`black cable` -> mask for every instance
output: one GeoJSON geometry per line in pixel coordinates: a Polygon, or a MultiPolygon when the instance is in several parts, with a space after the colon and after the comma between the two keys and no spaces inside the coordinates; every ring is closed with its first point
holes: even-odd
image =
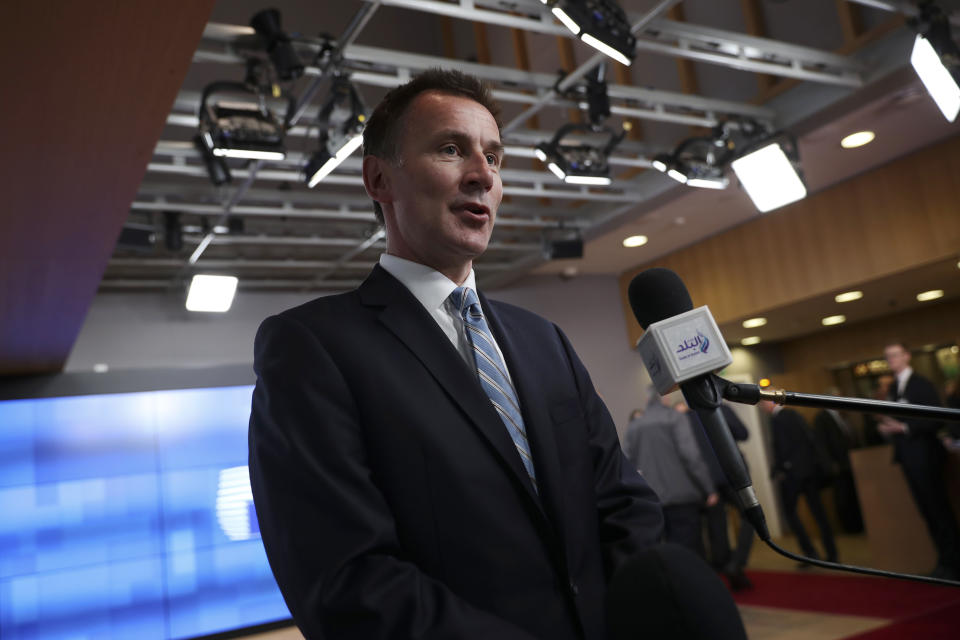
{"type": "Polygon", "coordinates": [[[944,586],[960,587],[960,581],[955,581],[932,577],[881,570],[821,560],[807,557],[787,551],[768,538],[763,541],[776,552],[784,556],[794,560],[828,569],[875,576],[908,580],[944,586]]]}

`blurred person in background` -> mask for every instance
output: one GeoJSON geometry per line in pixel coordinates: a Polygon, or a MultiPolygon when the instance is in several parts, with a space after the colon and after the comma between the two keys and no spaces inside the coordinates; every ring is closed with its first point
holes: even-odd
{"type": "Polygon", "coordinates": [[[647,407],[643,415],[630,423],[625,436],[625,454],[661,500],[665,519],[664,540],[685,546],[705,558],[700,522],[702,508],[715,506],[719,500],[706,462],[697,443],[690,421],[671,408],[679,394],[670,394],[661,398],[652,386],[647,407]]]}
{"type": "MultiPolygon", "coordinates": [[[[714,568],[726,577],[734,591],[746,589],[753,586],[744,572],[754,536],[754,528],[741,516],[736,548],[731,551],[728,533],[726,504],[732,505],[734,509],[738,509],[738,501],[722,469],[698,416],[683,402],[679,402],[674,405],[674,409],[683,415],[687,416],[701,453],[707,464],[719,498],[718,502],[704,510],[704,520],[709,548],[709,561],[714,568]]],[[[735,441],[745,441],[749,435],[748,431],[734,411],[725,402],[720,408],[735,441]]]]}
{"type": "Polygon", "coordinates": [[[797,506],[800,495],[804,496],[820,530],[823,546],[828,561],[837,562],[838,555],[831,527],[822,503],[820,494],[824,473],[821,468],[812,434],[803,417],[796,411],[784,408],[768,400],[762,400],[759,405],[770,417],[775,462],[770,476],[780,484],[781,497],[787,521],[797,540],[804,555],[816,559],[820,558],[797,514],[797,506]]]}

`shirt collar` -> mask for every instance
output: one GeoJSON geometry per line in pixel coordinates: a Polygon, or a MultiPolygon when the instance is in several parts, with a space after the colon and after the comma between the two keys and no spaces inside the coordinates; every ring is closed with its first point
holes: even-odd
{"type": "MultiPolygon", "coordinates": [[[[440,308],[458,285],[441,273],[430,267],[389,254],[384,253],[380,255],[379,263],[385,270],[400,281],[418,300],[428,311],[432,312],[440,308]]],[[[472,268],[462,286],[470,288],[476,291],[475,274],[472,268]]]]}

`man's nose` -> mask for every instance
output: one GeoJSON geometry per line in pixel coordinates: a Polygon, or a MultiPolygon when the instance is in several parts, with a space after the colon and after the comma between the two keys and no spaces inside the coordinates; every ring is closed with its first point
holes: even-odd
{"type": "Polygon", "coordinates": [[[465,185],[470,186],[474,188],[479,187],[486,191],[491,189],[496,178],[494,169],[488,161],[485,153],[473,153],[468,159],[464,179],[465,185]]]}

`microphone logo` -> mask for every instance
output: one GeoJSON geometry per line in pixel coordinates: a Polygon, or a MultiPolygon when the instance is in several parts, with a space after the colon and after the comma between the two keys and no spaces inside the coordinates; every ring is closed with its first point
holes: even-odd
{"type": "Polygon", "coordinates": [[[697,356],[699,354],[707,354],[711,343],[709,339],[701,330],[697,329],[696,335],[692,337],[685,337],[682,341],[678,343],[675,349],[675,353],[679,360],[685,360],[689,358],[697,356]]]}

